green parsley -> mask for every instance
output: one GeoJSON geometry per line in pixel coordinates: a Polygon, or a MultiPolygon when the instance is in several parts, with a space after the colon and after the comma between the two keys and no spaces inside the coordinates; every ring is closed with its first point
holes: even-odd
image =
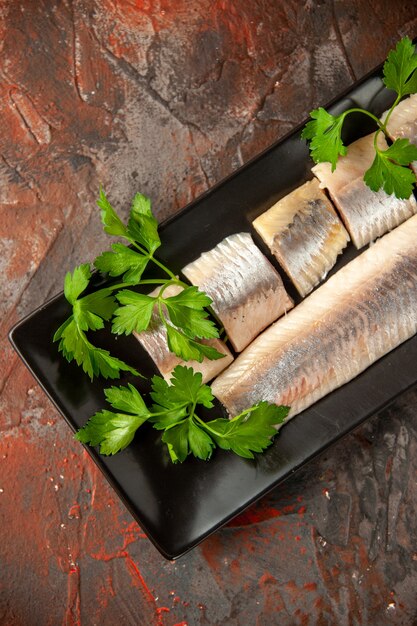
{"type": "Polygon", "coordinates": [[[100,452],[105,455],[112,455],[127,447],[132,441],[137,429],[149,418],[149,412],[140,394],[133,385],[129,383],[127,387],[113,387],[105,390],[106,399],[117,412],[106,410],[95,413],[83,428],[78,431],[75,436],[79,441],[95,446],[100,445],[100,452]]]}
{"type": "Polygon", "coordinates": [[[106,322],[112,321],[112,332],[117,335],[143,331],[148,328],[154,313],[166,329],[169,349],[185,361],[194,360],[201,362],[203,358],[218,359],[224,355],[199,340],[220,337],[216,326],[209,318],[208,308],[212,301],[207,295],[183,282],[153,255],[161,244],[158,229],[158,224],[152,212],[150,200],[139,192],[134,196],[127,225],[123,224],[101,188],[98,204],[100,208],[103,226],[106,233],[126,240],[127,244],[117,242],[95,259],[94,264],[99,271],[112,277],[121,277],[122,282],[83,296],[91,280],[91,273],[89,264],[81,265],[65,276],[64,295],[72,308],[72,313],[54,334],[54,341],[59,341],[59,350],[68,361],[75,360],[91,378],[101,375],[105,378],[118,379],[122,370],[138,376],[138,371],[111,355],[108,351],[94,346],[86,334],[103,328],[106,322]],[[143,279],[142,275],[150,262],[156,265],[164,277],[155,279],[143,279]],[[158,294],[153,296],[142,294],[132,290],[135,285],[151,285],[160,287],[158,294]],[[172,285],[181,287],[182,291],[175,296],[164,297],[165,290],[172,285]]]}
{"type": "Polygon", "coordinates": [[[64,293],[67,300],[72,306],[72,315],[57,329],[52,340],[59,341],[59,350],[70,363],[73,359],[84,371],[92,380],[94,376],[101,375],[105,378],[115,379],[120,377],[120,371],[126,371],[138,375],[136,370],[117,358],[111,356],[108,351],[94,346],[87,338],[86,331],[95,331],[103,328],[106,321],[110,320],[117,307],[117,303],[112,295],[112,289],[106,288],[80,298],[90,282],[91,276],[90,268],[87,263],[76,268],[72,274],[68,272],[65,278],[64,293]]]}
{"type": "Polygon", "coordinates": [[[343,142],[341,134],[345,118],[352,112],[359,112],[369,116],[378,126],[374,138],[375,158],[371,166],[364,175],[364,181],[374,192],[382,188],[388,194],[394,194],[398,198],[406,199],[411,195],[416,178],[415,174],[408,167],[417,157],[417,147],[410,143],[408,139],[396,139],[392,145],[385,150],[378,147],[378,136],[381,132],[389,139],[387,124],[394,109],[402,98],[406,95],[417,93],[417,54],[410,38],[406,37],[399,41],[395,49],[390,51],[383,68],[383,81],[386,87],[396,92],[397,95],[383,122],[366,109],[356,108],[349,109],[338,116],[333,116],[321,107],[312,111],[310,115],[312,120],[307,123],[302,133],[302,137],[310,142],[310,151],[312,159],[316,162],[330,162],[334,172],[339,157],[347,154],[347,148],[343,142]]]}
{"type": "Polygon", "coordinates": [[[202,460],[209,460],[216,446],[225,450],[229,450],[242,457],[250,459],[254,458],[254,453],[262,452],[272,443],[272,439],[277,432],[275,426],[284,423],[290,408],[262,402],[246,410],[232,419],[219,418],[206,422],[199,417],[196,411],[199,405],[209,409],[213,407],[213,396],[209,386],[202,384],[202,375],[185,366],[176,366],[169,385],[161,376],[153,376],[151,396],[153,403],[149,410],[136,388],[130,384],[126,387],[115,387],[105,390],[106,399],[117,412],[103,410],[92,416],[83,428],[78,431],[76,438],[81,442],[100,447],[100,453],[107,455],[112,455],[125,448],[130,444],[137,430],[145,421],[149,421],[155,429],[163,431],[162,440],[166,445],[172,462],[183,462],[190,454],[202,460]]]}

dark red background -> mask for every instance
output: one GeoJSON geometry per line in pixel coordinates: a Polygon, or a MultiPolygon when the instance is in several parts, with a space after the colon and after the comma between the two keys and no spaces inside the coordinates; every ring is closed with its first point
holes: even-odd
{"type": "Polygon", "coordinates": [[[204,625],[411,625],[417,623],[417,421],[416,392],[410,392],[194,550],[175,563],[165,562],[124,508],[7,343],[5,334],[12,324],[60,290],[65,272],[81,261],[92,260],[106,245],[95,204],[100,181],[119,210],[126,213],[132,194],[139,190],[151,196],[159,218],[167,217],[303,120],[311,108],[330,100],[381,61],[400,35],[417,35],[417,4],[408,0],[283,0],[160,0],[44,0],[16,2],[0,1],[0,171],[1,295],[0,540],[0,624],[12,625],[138,624],[167,626],[204,625]]]}

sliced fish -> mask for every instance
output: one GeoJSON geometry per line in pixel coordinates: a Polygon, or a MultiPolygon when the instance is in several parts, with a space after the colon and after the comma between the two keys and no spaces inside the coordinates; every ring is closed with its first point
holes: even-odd
{"type": "Polygon", "coordinates": [[[212,310],[223,325],[232,344],[236,351],[241,351],[264,329],[279,317],[293,307],[293,302],[286,291],[281,278],[278,273],[256,246],[249,233],[239,233],[226,238],[213,249],[204,253],[195,261],[183,268],[182,272],[191,283],[197,286],[212,299],[212,310]]]}
{"type": "MultiPolygon", "coordinates": [[[[152,316],[148,330],[138,333],[133,333],[142,346],[148,353],[164,378],[168,383],[171,378],[172,371],[178,365],[185,365],[194,369],[194,371],[202,373],[203,383],[210,381],[227,367],[233,361],[233,357],[230,351],[224,342],[219,339],[214,339],[200,340],[201,342],[211,346],[225,356],[221,359],[213,360],[206,358],[200,363],[196,361],[189,361],[185,362],[179,357],[170,351],[168,346],[166,329],[155,311],[152,316]]],[[[182,291],[182,287],[175,285],[170,285],[164,292],[165,297],[175,296],[182,291]]],[[[148,295],[155,296],[161,291],[159,286],[148,295]]]]}
{"type": "MultiPolygon", "coordinates": [[[[363,180],[364,173],[372,164],[375,155],[373,146],[374,134],[370,134],[349,145],[347,155],[339,159],[336,170],[331,172],[331,163],[319,163],[312,168],[313,172],[321,182],[321,187],[327,188],[331,197],[337,208],[355,246],[359,249],[397,226],[417,212],[417,202],[412,194],[408,200],[400,200],[382,190],[375,192],[368,187],[363,180]]],[[[378,137],[378,146],[384,150],[387,146],[384,138],[381,133],[378,137]]]]}
{"type": "Polygon", "coordinates": [[[254,227],[276,258],[294,284],[301,296],[305,296],[324,279],[329,271],[334,265],[338,256],[349,241],[349,236],[326,195],[320,188],[318,180],[314,179],[307,182],[280,200],[252,223],[254,227]]]}
{"type": "Polygon", "coordinates": [[[339,271],[304,300],[284,318],[278,321],[258,337],[212,385],[212,392],[224,405],[232,416],[258,402],[263,401],[290,406],[290,418],[333,390],[350,381],[378,359],[415,334],[417,330],[417,215],[381,239],[339,271]]]}
{"type": "MultiPolygon", "coordinates": [[[[391,139],[394,140],[398,138],[408,138],[411,143],[417,146],[417,94],[413,94],[398,104],[393,111],[389,119],[387,127],[388,132],[391,139]]],[[[417,175],[417,160],[411,164],[413,170],[417,175]]],[[[387,114],[387,112],[380,118],[385,121],[387,114]]]]}

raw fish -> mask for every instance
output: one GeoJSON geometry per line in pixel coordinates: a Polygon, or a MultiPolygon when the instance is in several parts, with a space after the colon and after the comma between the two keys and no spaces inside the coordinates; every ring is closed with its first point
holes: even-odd
{"type": "Polygon", "coordinates": [[[195,261],[183,268],[182,272],[191,283],[197,286],[211,298],[213,311],[223,325],[232,344],[236,351],[241,351],[265,328],[294,306],[286,291],[278,273],[256,246],[248,232],[228,236],[213,249],[204,253],[195,261]]]}
{"type": "Polygon", "coordinates": [[[254,227],[276,258],[294,284],[301,296],[308,294],[317,284],[323,280],[336,261],[338,255],[349,241],[349,236],[326,195],[320,188],[317,178],[307,182],[280,200],[252,223],[254,227]]]}
{"type": "MultiPolygon", "coordinates": [[[[374,134],[370,134],[349,145],[347,155],[339,159],[335,171],[331,173],[331,164],[326,162],[317,164],[311,169],[321,182],[321,187],[327,188],[331,197],[337,208],[355,246],[359,249],[397,226],[417,212],[417,202],[412,194],[408,200],[400,200],[382,190],[375,192],[368,187],[363,180],[364,173],[372,164],[375,155],[373,146],[374,134]]],[[[381,133],[378,137],[378,146],[384,150],[388,145],[381,133]]]]}
{"type": "Polygon", "coordinates": [[[260,335],[212,385],[212,392],[225,406],[230,414],[234,415],[262,400],[291,407],[290,416],[294,416],[333,390],[350,381],[378,359],[415,334],[417,330],[417,216],[414,216],[381,239],[339,271],[303,301],[291,312],[260,335]]]}

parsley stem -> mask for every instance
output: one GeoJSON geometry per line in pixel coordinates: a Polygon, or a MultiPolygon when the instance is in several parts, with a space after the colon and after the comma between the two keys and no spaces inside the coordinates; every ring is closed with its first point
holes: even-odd
{"type": "Polygon", "coordinates": [[[221,436],[222,434],[212,428],[205,422],[200,418],[199,418],[197,414],[193,413],[193,417],[194,417],[196,421],[198,421],[201,426],[207,431],[217,436],[221,436]]]}
{"type": "Polygon", "coordinates": [[[147,251],[141,246],[132,238],[131,237],[127,237],[128,241],[141,252],[141,254],[150,258],[152,258],[152,255],[149,255],[148,251],[147,251]]]}
{"type": "Polygon", "coordinates": [[[169,275],[171,279],[176,279],[175,275],[162,263],[156,259],[153,255],[154,254],[150,254],[132,238],[129,238],[129,240],[133,246],[137,248],[144,256],[146,256],[161,269],[167,274],[169,275]]]}
{"type": "MultiPolygon", "coordinates": [[[[223,434],[217,431],[212,428],[205,422],[194,413],[193,414],[194,418],[200,423],[203,428],[212,433],[218,436],[224,436],[223,434]]],[[[254,409],[253,405],[252,407],[249,408],[243,411],[238,415],[231,419],[230,418],[230,422],[232,422],[243,416],[251,413],[254,409]]]]}
{"type": "MultiPolygon", "coordinates": [[[[167,431],[185,422],[189,419],[190,416],[188,414],[186,417],[167,426],[162,429],[165,431],[167,431]]],[[[166,410],[165,412],[161,413],[162,414],[166,414],[166,410]]],[[[153,413],[152,415],[154,415],[153,413]]],[[[156,413],[155,415],[157,415],[156,413]]]]}
{"type": "Polygon", "coordinates": [[[154,263],[167,274],[169,275],[171,279],[175,279],[176,278],[174,274],[162,263],[156,259],[153,255],[148,252],[133,239],[129,239],[132,245],[136,247],[144,256],[148,257],[148,259],[154,263]]]}
{"type": "MultiPolygon", "coordinates": [[[[94,292],[98,293],[101,291],[117,290],[126,288],[130,288],[142,285],[164,285],[163,290],[167,287],[172,283],[173,279],[144,279],[134,283],[119,283],[105,287],[94,292]]],[[[189,286],[179,279],[175,279],[175,283],[186,288],[189,286]]],[[[84,296],[79,300],[83,300],[82,299],[88,296],[84,296]]]]}
{"type": "Polygon", "coordinates": [[[375,133],[373,141],[375,152],[378,154],[380,151],[378,147],[377,142],[378,136],[381,131],[381,129],[378,129],[375,133]]]}
{"type": "Polygon", "coordinates": [[[139,281],[136,283],[120,283],[113,285],[108,286],[110,287],[103,288],[103,290],[109,289],[114,290],[126,288],[130,288],[135,287],[141,285],[159,285],[159,284],[163,285],[168,281],[165,279],[145,279],[139,281]]]}
{"type": "Polygon", "coordinates": [[[189,288],[190,285],[181,280],[176,277],[175,282],[175,284],[182,287],[186,289],[189,288]]]}
{"type": "Polygon", "coordinates": [[[151,260],[166,273],[170,276],[171,279],[176,280],[178,280],[177,279],[174,273],[169,270],[165,265],[152,256],[150,256],[150,260],[151,260]]]}
{"type": "Polygon", "coordinates": [[[375,121],[378,126],[381,130],[384,130],[382,122],[375,115],[368,111],[364,109],[360,108],[352,108],[345,111],[342,115],[343,119],[349,114],[355,112],[362,113],[368,116],[375,121]]]}
{"type": "MultiPolygon", "coordinates": [[[[161,415],[166,415],[169,410],[165,409],[165,410],[153,413],[149,413],[151,417],[155,417],[161,415]]],[[[178,410],[186,408],[187,404],[187,403],[182,404],[184,405],[180,405],[174,408],[176,409],[177,410],[178,410]]],[[[185,418],[181,420],[181,422],[176,422],[168,427],[167,428],[171,427],[172,426],[176,426],[177,424],[182,422],[185,421],[185,419],[189,419],[187,415],[185,418]]]]}
{"type": "Polygon", "coordinates": [[[90,349],[96,349],[94,345],[88,340],[86,335],[84,331],[80,328],[77,322],[75,322],[80,336],[86,346],[90,349]]]}
{"type": "Polygon", "coordinates": [[[230,421],[232,421],[238,418],[242,418],[241,417],[250,413],[253,412],[253,411],[255,407],[253,406],[243,411],[239,414],[231,419],[230,421]]]}
{"type": "Polygon", "coordinates": [[[162,300],[160,297],[161,294],[166,286],[166,284],[164,288],[163,286],[158,296],[158,309],[161,320],[165,327],[169,326],[168,325],[167,321],[164,314],[162,304],[162,300]]]}
{"type": "Polygon", "coordinates": [[[197,415],[195,413],[196,406],[197,404],[197,400],[195,400],[192,405],[192,406],[189,416],[190,414],[191,419],[195,417],[198,419],[199,419],[197,415]]]}
{"type": "Polygon", "coordinates": [[[387,135],[387,125],[391,115],[393,111],[401,99],[401,95],[397,95],[397,97],[392,106],[389,110],[384,122],[382,126],[382,129],[385,135],[387,135]]]}

